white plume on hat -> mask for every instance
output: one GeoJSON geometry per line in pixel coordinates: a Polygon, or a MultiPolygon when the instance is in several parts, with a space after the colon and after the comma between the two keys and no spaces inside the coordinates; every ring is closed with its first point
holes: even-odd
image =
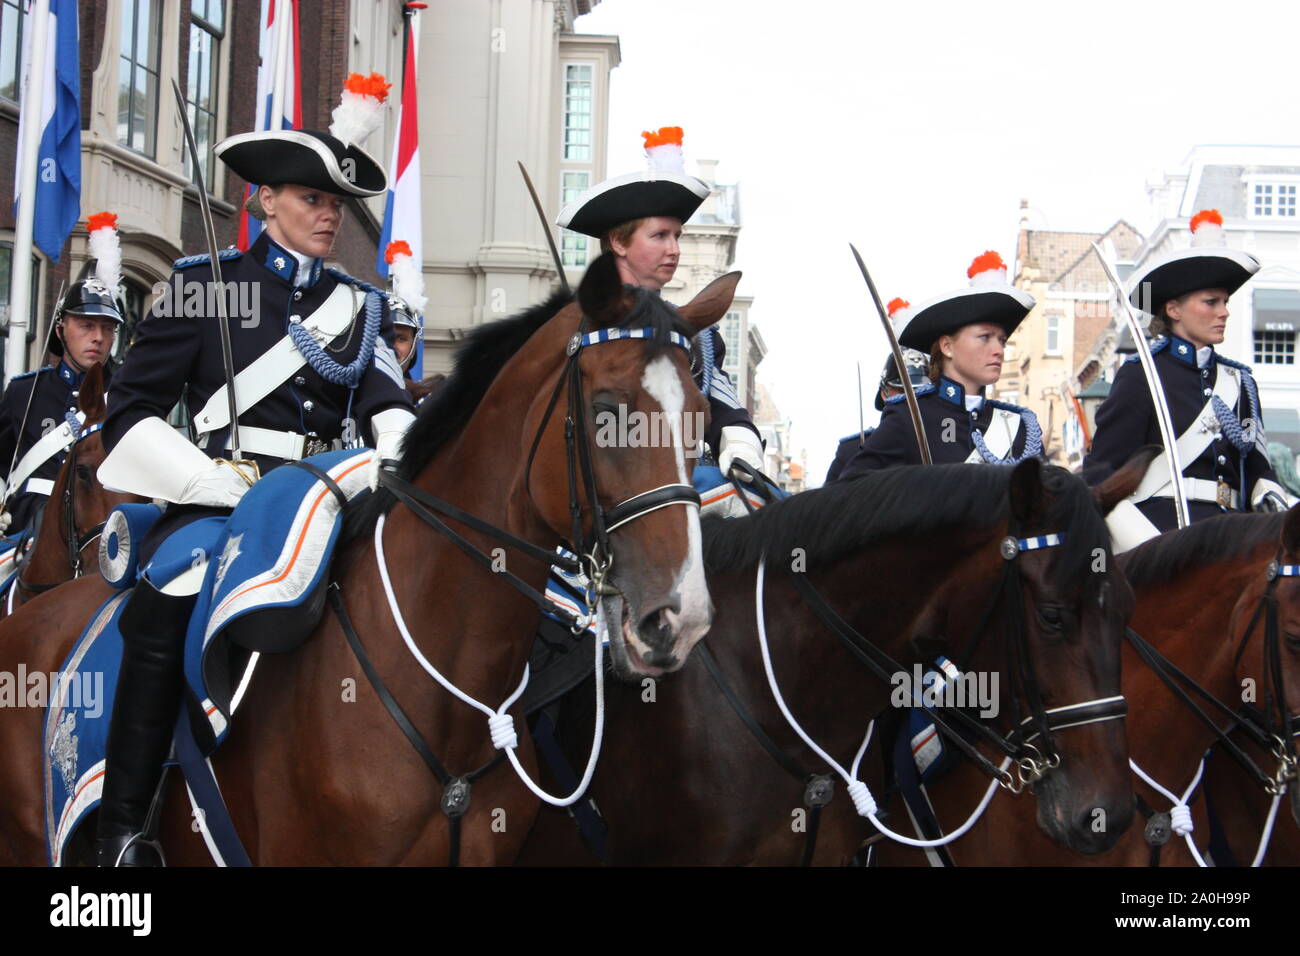
{"type": "Polygon", "coordinates": [[[121,268],[122,258],[119,235],[116,229],[117,216],[107,211],[89,216],[87,223],[89,253],[96,260],[95,272],[96,278],[105,285],[110,295],[116,295],[121,281],[121,268]]]}
{"type": "Polygon", "coordinates": [[[390,273],[394,294],[401,298],[415,315],[422,315],[428,300],[424,293],[424,280],[421,266],[415,262],[409,245],[404,241],[389,242],[385,252],[385,257],[390,267],[390,273]]]}
{"type": "Polygon", "coordinates": [[[367,77],[354,73],[348,76],[340,103],[332,112],[332,120],[329,130],[330,134],[342,142],[344,146],[359,145],[382,123],[384,116],[384,106],[390,85],[381,74],[372,73],[367,77]]]}
{"type": "Polygon", "coordinates": [[[1192,247],[1218,247],[1226,246],[1226,236],[1222,227],[1223,219],[1218,210],[1212,209],[1198,211],[1189,221],[1189,227],[1192,232],[1192,247]]]}

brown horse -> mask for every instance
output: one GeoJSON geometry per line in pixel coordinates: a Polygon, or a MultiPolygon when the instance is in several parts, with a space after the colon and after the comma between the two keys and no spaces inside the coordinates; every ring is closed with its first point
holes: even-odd
{"type": "MultiPolygon", "coordinates": [[[[1107,571],[1108,537],[1097,502],[1078,478],[1032,459],[1012,468],[961,465],[887,470],[776,502],[747,518],[705,522],[706,554],[717,615],[705,645],[673,679],[609,693],[606,709],[606,751],[590,791],[608,826],[608,862],[619,864],[845,864],[872,830],[836,779],[827,787],[826,763],[793,733],[774,702],[756,644],[755,566],[766,559],[765,607],[775,675],[791,710],[813,740],[847,768],[871,720],[889,705],[906,670],[878,676],[829,628],[796,580],[802,574],[847,623],[895,661],[904,658],[912,634],[946,638],[949,654],[973,669],[1002,676],[996,739],[1019,726],[1007,703],[1014,698],[1031,713],[1111,697],[1119,692],[1119,644],[1132,602],[1123,578],[1107,571]],[[1063,543],[1019,553],[1026,540],[1063,532],[1063,543]]],[[[1118,833],[1095,835],[1088,824],[1099,807],[1121,828],[1133,810],[1121,719],[1053,733],[1035,742],[1046,763],[1058,764],[1034,784],[1040,826],[1055,839],[1088,852],[1105,849],[1118,833]]],[[[564,815],[544,810],[522,861],[537,864],[594,862],[564,815]]],[[[589,720],[581,693],[563,710],[559,727],[570,759],[583,753],[589,720]]],[[[1141,477],[1130,469],[1104,490],[1107,510],[1141,477]]]]}
{"type": "MultiPolygon", "coordinates": [[[[1239,697],[1249,696],[1258,726],[1274,740],[1265,748],[1242,732],[1233,735],[1256,765],[1268,771],[1278,766],[1279,758],[1294,757],[1277,738],[1294,735],[1300,727],[1300,614],[1300,580],[1294,572],[1300,561],[1300,504],[1289,511],[1269,563],[1249,581],[1233,613],[1232,631],[1238,652],[1234,681],[1239,697]],[[1274,685],[1269,678],[1270,639],[1276,643],[1281,685],[1274,685]],[[1271,639],[1266,604],[1269,595],[1276,603],[1276,618],[1271,639]],[[1291,726],[1282,730],[1282,714],[1291,726]],[[1270,577],[1273,567],[1282,572],[1270,577]],[[1262,608],[1260,620],[1253,619],[1262,608]]],[[[1274,800],[1253,772],[1248,771],[1218,748],[1207,763],[1204,786],[1216,812],[1230,856],[1214,859],[1217,865],[1251,865],[1263,849],[1261,865],[1300,866],[1300,785],[1293,775],[1287,783],[1286,797],[1274,812],[1274,800]],[[1267,841],[1262,843],[1271,815],[1273,819],[1267,841]]]]}
{"type": "MultiPolygon", "coordinates": [[[[555,545],[579,536],[591,570],[626,601],[615,653],[630,670],[657,674],[678,668],[710,623],[711,609],[704,583],[697,505],[685,462],[683,416],[705,411],[705,401],[690,380],[686,338],[720,319],[731,303],[739,273],[721,277],[679,310],[621,283],[610,256],[592,264],[573,304],[560,295],[524,314],[475,329],[460,352],[451,381],[423,407],[407,436],[398,475],[352,523],[361,529],[343,548],[332,571],[340,612],[324,618],[297,651],[263,656],[224,744],[211,761],[248,857],[256,864],[429,864],[510,862],[530,829],[539,802],[503,763],[493,739],[508,745],[509,732],[435,683],[413,660],[381,584],[382,572],[419,653],[461,692],[496,709],[520,682],[539,614],[519,585],[542,591],[555,545]],[[590,440],[596,413],[617,406],[668,422],[673,442],[605,445],[590,440]],[[429,751],[453,777],[484,769],[470,793],[463,780],[444,788],[368,682],[370,671],[381,680],[429,751]],[[468,549],[430,528],[440,505],[468,549]],[[341,622],[345,614],[371,666],[361,665],[341,622]],[[497,547],[504,565],[487,572],[478,559],[497,547]],[[600,531],[610,527],[606,553],[600,531]]],[[[44,860],[39,774],[27,781],[26,798],[0,807],[0,851],[23,863],[44,860]]],[[[80,614],[66,612],[71,597],[39,598],[8,624],[35,628],[48,615],[53,629],[36,665],[57,668],[94,605],[95,595],[78,593],[80,614]]],[[[208,859],[178,779],[172,776],[161,830],[171,862],[205,863],[208,859]]],[[[32,750],[40,745],[39,723],[0,713],[0,778],[32,772],[32,750]]],[[[517,748],[520,766],[533,773],[531,743],[524,733],[517,748]]]]}
{"type": "Polygon", "coordinates": [[[97,480],[96,473],[106,454],[100,430],[106,411],[102,366],[97,362],[86,374],[79,389],[78,404],[85,417],[81,430],[57,476],[37,524],[34,542],[22,562],[22,568],[14,582],[0,597],[0,617],[4,617],[35,596],[83,574],[97,572],[99,534],[109,513],[117,504],[144,500],[139,497],[107,491],[97,480]]]}
{"type": "MultiPolygon", "coordinates": [[[[1285,528],[1300,528],[1300,510],[1288,515],[1228,515],[1199,522],[1186,529],[1165,533],[1120,556],[1119,565],[1138,598],[1131,628],[1143,641],[1126,641],[1122,663],[1124,695],[1130,702],[1128,737],[1132,761],[1165,790],[1181,798],[1196,778],[1201,759],[1217,735],[1161,678],[1148,661],[1160,663],[1143,642],[1224,705],[1220,709],[1194,691],[1188,695],[1218,728],[1231,728],[1243,689],[1233,665],[1247,622],[1263,595],[1269,563],[1279,554],[1279,538],[1286,542],[1285,528]]],[[[1172,832],[1168,817],[1154,819],[1153,826],[1132,826],[1111,851],[1085,860],[1065,853],[1035,832],[1020,807],[995,799],[977,825],[947,849],[952,862],[982,865],[1194,865],[1184,838],[1172,832]]],[[[984,786],[974,769],[963,764],[928,788],[927,796],[941,825],[953,826],[970,812],[984,786]]],[[[1134,787],[1145,817],[1154,812],[1168,814],[1174,802],[1135,774],[1134,787]]],[[[877,861],[883,865],[926,865],[923,857],[904,847],[880,843],[877,861]]],[[[1293,588],[1276,590],[1293,633],[1299,633],[1300,593],[1293,588]]],[[[1194,840],[1203,849],[1208,835],[1203,796],[1190,801],[1194,840]]],[[[1210,763],[1218,772],[1247,777],[1227,753],[1219,752],[1210,763]]],[[[1262,666],[1261,641],[1257,634],[1249,667],[1262,666]]],[[[1224,816],[1240,817],[1235,803],[1222,802],[1224,816]]],[[[1273,774],[1267,755],[1257,756],[1257,763],[1273,774]]],[[[1172,677],[1185,692],[1188,685],[1172,677]]]]}

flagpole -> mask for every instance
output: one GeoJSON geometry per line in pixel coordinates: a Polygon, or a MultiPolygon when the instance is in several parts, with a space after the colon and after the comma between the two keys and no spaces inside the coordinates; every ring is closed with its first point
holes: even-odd
{"type": "Polygon", "coordinates": [[[34,0],[29,20],[32,30],[30,52],[21,112],[29,121],[24,125],[26,134],[19,145],[19,196],[12,258],[8,340],[5,359],[5,382],[27,370],[27,339],[28,317],[31,307],[31,262],[32,258],[36,185],[40,145],[43,129],[40,125],[45,95],[55,95],[53,90],[46,92],[44,80],[49,14],[49,0],[34,0]]]}

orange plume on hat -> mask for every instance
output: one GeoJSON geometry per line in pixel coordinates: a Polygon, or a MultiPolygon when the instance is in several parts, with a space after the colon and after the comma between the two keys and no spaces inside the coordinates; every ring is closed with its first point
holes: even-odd
{"type": "Polygon", "coordinates": [[[979,274],[996,270],[1006,270],[1006,266],[1000,255],[995,251],[989,250],[975,258],[968,269],[967,274],[968,278],[973,279],[979,274]]]}
{"type": "Polygon", "coordinates": [[[668,145],[682,146],[684,133],[682,127],[662,127],[656,132],[643,131],[641,135],[643,136],[645,148],[648,150],[654,147],[668,145]]]}
{"type": "Polygon", "coordinates": [[[896,297],[889,302],[886,307],[887,313],[892,319],[897,311],[910,308],[910,303],[900,297],[896,297]]]}
{"type": "Polygon", "coordinates": [[[1191,218],[1189,225],[1190,231],[1195,232],[1203,225],[1207,223],[1221,227],[1223,224],[1223,217],[1217,209],[1206,209],[1198,212],[1191,218]]]}
{"type": "Polygon", "coordinates": [[[382,103],[386,100],[391,85],[382,74],[373,71],[368,77],[358,73],[350,73],[345,82],[345,90],[361,96],[373,96],[382,103]]]}
{"type": "Polygon", "coordinates": [[[412,256],[413,253],[408,243],[404,240],[397,240],[389,243],[385,251],[385,262],[392,266],[395,257],[401,255],[412,256]]]}
{"type": "Polygon", "coordinates": [[[347,77],[340,104],[332,111],[329,132],[346,146],[358,145],[383,122],[384,104],[391,84],[380,73],[372,73],[368,76],[353,72],[347,77]]]}
{"type": "Polygon", "coordinates": [[[116,229],[117,219],[117,215],[110,212],[102,212],[90,215],[87,220],[87,228],[88,232],[93,232],[97,230],[106,228],[111,229],[116,229]]]}

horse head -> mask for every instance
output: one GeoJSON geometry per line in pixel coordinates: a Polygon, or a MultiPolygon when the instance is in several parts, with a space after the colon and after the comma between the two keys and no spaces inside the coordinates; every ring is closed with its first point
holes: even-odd
{"type": "MultiPolygon", "coordinates": [[[[619,329],[645,330],[646,338],[613,341],[583,350],[580,362],[583,413],[592,437],[592,469],[597,498],[609,536],[609,572],[601,588],[615,672],[625,679],[677,670],[711,623],[712,609],[704,574],[697,497],[689,490],[694,463],[708,420],[708,403],[691,378],[689,348],[677,347],[722,318],[732,301],[741,273],[722,275],[681,308],[674,309],[653,293],[622,284],[612,256],[601,256],[586,272],[569,323],[581,319],[580,330],[591,332],[619,329]]],[[[536,496],[537,504],[552,529],[571,538],[572,518],[558,487],[536,496]]],[[[599,539],[588,508],[582,530],[584,540],[599,539]]]]}
{"type": "Polygon", "coordinates": [[[1232,614],[1230,635],[1236,649],[1235,677],[1248,713],[1253,714],[1260,728],[1270,736],[1276,783],[1287,785],[1294,819],[1300,825],[1300,790],[1294,734],[1300,731],[1300,503],[1289,510],[1283,518],[1277,548],[1270,560],[1237,600],[1232,614]]]}
{"type": "MultiPolygon", "coordinates": [[[[945,608],[944,634],[977,624],[968,649],[956,648],[970,671],[1001,673],[998,710],[1009,743],[1022,742],[1008,787],[1018,792],[1022,785],[1037,795],[1037,823],[1051,838],[1079,852],[1098,853],[1112,846],[1131,822],[1133,808],[1120,681],[1121,641],[1134,605],[1133,593],[1114,565],[1099,499],[1112,505],[1130,492],[1114,485],[1095,499],[1081,480],[1063,470],[1031,458],[1014,467],[1007,488],[1008,509],[996,555],[985,549],[966,573],[951,576],[937,602],[945,608]],[[1001,644],[983,637],[990,625],[993,634],[1006,633],[1001,644]],[[992,596],[984,583],[1000,580],[992,596]]],[[[1136,467],[1116,481],[1127,485],[1141,478],[1136,467]]]]}

